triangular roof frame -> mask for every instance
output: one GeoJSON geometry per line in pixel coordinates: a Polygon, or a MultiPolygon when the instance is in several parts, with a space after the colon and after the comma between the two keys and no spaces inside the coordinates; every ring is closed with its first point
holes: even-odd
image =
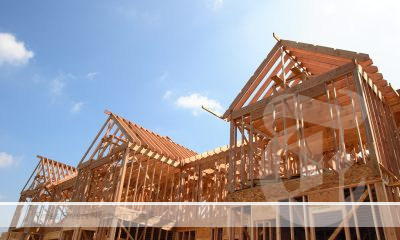
{"type": "Polygon", "coordinates": [[[152,131],[142,127],[118,115],[107,110],[104,112],[109,116],[101,128],[93,141],[83,156],[78,165],[79,166],[84,163],[87,164],[92,161],[91,159],[94,154],[102,143],[101,140],[104,136],[108,136],[112,133],[106,128],[114,128],[113,131],[117,128],[121,135],[118,140],[123,142],[128,142],[132,145],[131,147],[136,151],[137,149],[141,153],[147,153],[146,155],[153,156],[173,165],[180,165],[179,161],[197,154],[197,153],[173,141],[168,136],[162,136],[152,131]]]}
{"type": "MultiPolygon", "coordinates": [[[[281,39],[275,34],[273,34],[274,38],[278,41],[250,78],[231,104],[222,117],[225,119],[229,118],[231,112],[242,107],[262,82],[265,76],[273,67],[275,62],[278,61],[282,51],[289,55],[289,57],[298,62],[298,66],[306,73],[314,75],[318,75],[321,73],[314,74],[306,64],[299,61],[294,51],[310,55],[314,57],[320,57],[328,60],[329,59],[333,67],[342,65],[349,62],[353,61],[354,59],[361,63],[366,62],[373,64],[368,54],[360,53],[327,47],[281,39]]],[[[324,67],[329,66],[329,64],[324,64],[327,66],[321,66],[324,67]]],[[[310,62],[312,59],[308,59],[310,62]]]]}

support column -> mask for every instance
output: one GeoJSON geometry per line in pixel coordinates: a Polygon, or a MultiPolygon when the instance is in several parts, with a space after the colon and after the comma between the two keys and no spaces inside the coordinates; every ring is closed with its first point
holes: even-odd
{"type": "Polygon", "coordinates": [[[365,99],[366,99],[365,94],[362,87],[363,82],[357,68],[353,70],[353,77],[358,95],[359,105],[362,115],[364,127],[365,130],[368,147],[370,160],[368,164],[372,166],[374,173],[377,176],[381,175],[379,167],[379,160],[376,152],[376,148],[374,138],[373,131],[371,128],[370,116],[368,108],[365,99]]]}

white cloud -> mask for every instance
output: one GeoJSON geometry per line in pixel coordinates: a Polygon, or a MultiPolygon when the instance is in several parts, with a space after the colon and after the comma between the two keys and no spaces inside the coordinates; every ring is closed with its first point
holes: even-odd
{"type": "Polygon", "coordinates": [[[0,33],[0,65],[6,64],[17,65],[21,65],[25,64],[34,56],[33,52],[26,49],[24,43],[16,40],[15,36],[9,33],[0,33]]]}
{"type": "Polygon", "coordinates": [[[167,100],[170,99],[173,93],[171,90],[168,90],[164,93],[163,98],[163,99],[167,100]]]}
{"type": "Polygon", "coordinates": [[[180,108],[188,109],[192,111],[192,114],[196,116],[201,113],[205,111],[201,109],[202,104],[203,105],[219,114],[222,112],[223,108],[222,106],[217,100],[211,99],[205,96],[201,95],[197,93],[193,93],[193,94],[186,96],[182,96],[178,98],[175,102],[175,105],[180,108]]]}
{"type": "Polygon", "coordinates": [[[0,168],[3,168],[8,167],[13,165],[16,161],[15,157],[10,154],[9,154],[5,152],[0,152],[0,168]]]}
{"type": "Polygon", "coordinates": [[[85,77],[90,80],[94,80],[93,79],[100,74],[97,72],[89,72],[91,73],[87,73],[85,77]]]}
{"type": "Polygon", "coordinates": [[[54,79],[50,81],[50,92],[55,96],[61,95],[65,86],[64,77],[61,75],[60,75],[54,79]]]}
{"type": "Polygon", "coordinates": [[[84,102],[78,102],[74,104],[73,104],[72,108],[70,110],[71,113],[79,113],[81,110],[84,104],[84,102]]]}
{"type": "Polygon", "coordinates": [[[223,6],[224,2],[224,0],[209,0],[208,5],[209,8],[213,10],[217,10],[221,8],[223,6]]]}

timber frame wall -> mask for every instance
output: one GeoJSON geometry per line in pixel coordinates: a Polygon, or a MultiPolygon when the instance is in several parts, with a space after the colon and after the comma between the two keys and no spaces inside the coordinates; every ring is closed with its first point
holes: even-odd
{"type": "MultiPolygon", "coordinates": [[[[280,39],[276,37],[278,41],[222,117],[230,124],[230,145],[199,154],[108,111],[108,118],[76,168],[39,156],[40,161],[21,193],[21,202],[203,202],[299,201],[304,202],[338,202],[399,201],[400,149],[400,96],[382,76],[368,55],[280,39]],[[361,185],[363,191],[357,191],[361,185]]],[[[79,239],[241,239],[315,239],[323,237],[350,239],[356,238],[361,239],[396,239],[400,237],[399,228],[376,228],[369,229],[346,227],[346,221],[334,229],[299,228],[292,225],[288,228],[280,227],[282,222],[280,216],[257,216],[254,228],[231,228],[193,229],[181,228],[165,229],[145,227],[135,223],[129,223],[129,227],[81,229],[51,228],[10,228],[9,239],[79,239]]],[[[13,222],[36,221],[47,222],[52,220],[42,218],[40,213],[63,211],[55,207],[48,209],[32,209],[23,217],[18,207],[13,222]]],[[[388,213],[383,210],[372,208],[374,221],[399,221],[397,213],[388,213]],[[391,215],[384,219],[382,213],[391,215]]],[[[315,221],[314,217],[295,212],[290,208],[290,219],[301,218],[305,221],[315,221]]],[[[351,220],[357,222],[357,210],[351,211],[351,220]]],[[[231,210],[245,216],[246,208],[231,210]]],[[[247,217],[239,217],[239,221],[248,221],[247,217]]]]}

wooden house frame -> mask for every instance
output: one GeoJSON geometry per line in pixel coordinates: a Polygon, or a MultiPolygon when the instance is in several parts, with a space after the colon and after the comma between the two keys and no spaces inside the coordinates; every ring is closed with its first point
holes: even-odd
{"type": "MultiPolygon", "coordinates": [[[[228,145],[200,154],[127,120],[116,114],[106,111],[108,117],[76,168],[39,156],[40,162],[21,193],[21,202],[209,202],[346,202],[399,202],[400,148],[400,96],[383,77],[368,55],[342,50],[285,40],[273,35],[278,41],[221,118],[230,123],[230,141],[228,145]]],[[[270,217],[256,216],[252,222],[257,227],[217,228],[179,228],[167,229],[148,227],[135,223],[129,223],[129,227],[101,227],[89,229],[75,228],[10,228],[8,239],[82,239],[236,239],[318,239],[322,237],[349,239],[396,239],[400,237],[400,229],[393,227],[363,229],[357,225],[357,206],[343,216],[348,216],[335,228],[296,227],[292,224],[288,227],[281,227],[282,221],[279,215],[270,217]],[[347,221],[355,222],[355,227],[348,227],[347,221]]],[[[370,208],[374,221],[399,222],[399,212],[388,212],[384,209],[370,208]]],[[[315,221],[313,214],[302,214],[289,206],[289,219],[300,218],[304,221],[315,221]]],[[[248,221],[245,206],[230,210],[238,222],[248,221]]],[[[17,207],[13,226],[22,218],[17,207]]],[[[34,209],[23,218],[34,218],[38,211],[34,209]]],[[[61,211],[55,208],[45,211],[61,211]]]]}

